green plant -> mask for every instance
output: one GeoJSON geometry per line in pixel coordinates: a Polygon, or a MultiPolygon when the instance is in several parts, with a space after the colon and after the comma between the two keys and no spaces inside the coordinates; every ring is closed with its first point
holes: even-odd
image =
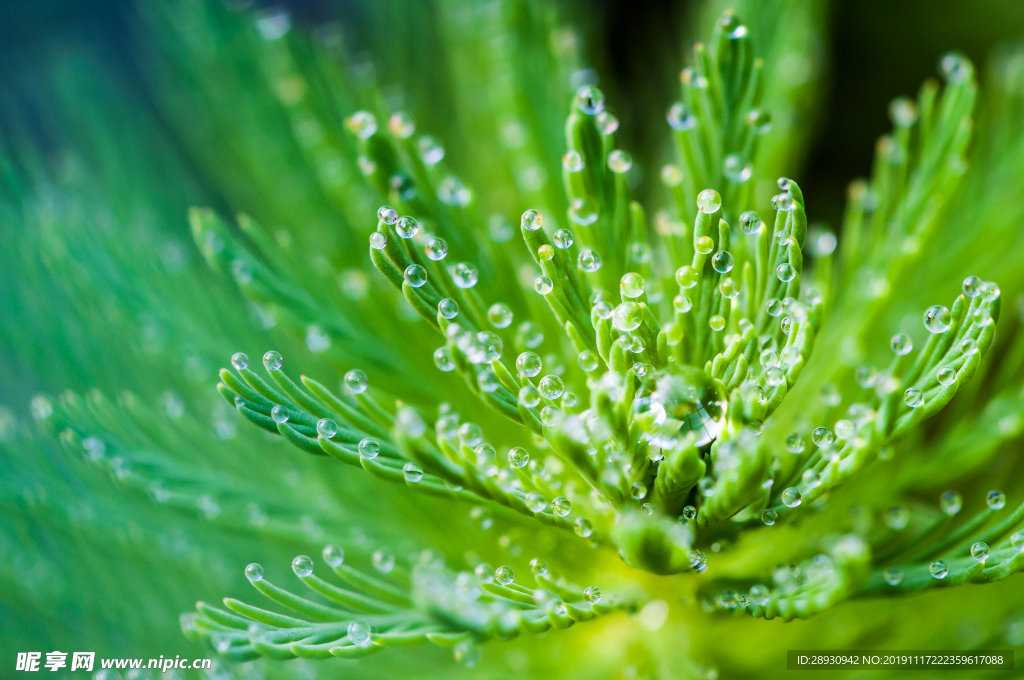
{"type": "MultiPolygon", "coordinates": [[[[432,72],[400,94],[379,83],[402,72],[403,55],[431,47],[423,8],[370,5],[374,20],[409,39],[376,55],[379,72],[349,53],[335,27],[307,31],[281,11],[236,12],[210,2],[140,4],[150,90],[175,140],[107,79],[61,62],[46,69],[69,155],[56,165],[12,135],[4,175],[6,321],[0,338],[39,383],[80,390],[30,401],[39,437],[3,410],[4,503],[14,521],[0,536],[19,561],[3,589],[18,599],[11,611],[31,611],[46,598],[76,601],[82,618],[144,628],[189,596],[206,598],[180,620],[186,636],[231,662],[222,672],[245,675],[253,659],[366,659],[345,674],[454,673],[421,642],[450,649],[457,662],[493,674],[661,677],[759,676],[774,670],[772,651],[798,647],[996,648],[1024,643],[1010,585],[924,594],[1005,579],[1024,565],[1024,510],[1013,447],[1022,430],[1024,340],[1003,299],[1021,290],[1018,194],[1024,174],[1024,55],[1010,48],[994,56],[976,125],[976,69],[965,56],[949,52],[915,99],[895,99],[870,179],[854,181],[839,232],[807,223],[815,208],[789,173],[808,133],[791,112],[809,110],[814,75],[795,83],[757,55],[811,53],[825,12],[817,5],[749,6],[719,15],[682,75],[661,150],[647,149],[638,158],[670,157],[656,185],[624,149],[614,104],[584,67],[579,34],[562,27],[551,5],[533,2],[471,3],[443,0],[430,5],[452,82],[432,72]],[[898,600],[906,617],[968,605],[985,609],[966,644],[945,626],[894,624],[881,598],[898,600]],[[530,656],[481,657],[481,648],[575,625],[573,663],[548,639],[520,643],[530,656]],[[61,551],[81,557],[81,569],[48,586],[29,577],[34,563],[64,573],[61,551]],[[126,601],[119,577],[142,572],[158,580],[137,588],[145,603],[126,601]],[[193,242],[210,270],[194,262],[177,229],[189,203],[193,242]],[[743,656],[729,644],[740,635],[777,639],[743,656]],[[264,600],[253,605],[239,588],[242,565],[264,600]],[[284,586],[287,561],[310,593],[284,586]],[[76,110],[90,92],[105,92],[111,101],[76,110]],[[810,617],[830,617],[834,631],[816,631],[810,617]],[[71,594],[84,583],[95,589],[96,602],[71,594]],[[131,121],[125,135],[108,123],[119,116],[131,121]],[[751,617],[793,622],[781,631],[751,617]]],[[[66,625],[55,613],[23,641],[60,640],[66,625]]],[[[268,674],[307,673],[308,666],[268,665],[268,674]]]]}

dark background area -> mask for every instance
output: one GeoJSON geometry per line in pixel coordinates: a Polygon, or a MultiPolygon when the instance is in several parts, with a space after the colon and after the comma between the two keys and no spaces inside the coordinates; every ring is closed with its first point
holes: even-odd
{"type": "MultiPolygon", "coordinates": [[[[890,128],[886,105],[895,96],[915,94],[923,79],[935,75],[939,56],[952,49],[963,51],[982,68],[991,49],[1000,42],[1024,39],[1024,1],[1011,0],[842,0],[832,3],[830,13],[831,78],[826,81],[825,110],[807,164],[799,176],[818,218],[836,224],[841,214],[846,186],[851,179],[869,174],[875,139],[890,128]]],[[[96,43],[111,55],[129,82],[138,78],[130,42],[131,4],[128,0],[39,0],[9,4],[0,27],[0,82],[9,81],[18,63],[41,40],[81,39],[96,43]]],[[[598,0],[591,5],[600,16],[596,24],[602,28],[608,75],[614,82],[648,84],[664,72],[675,73],[690,42],[683,33],[694,8],[692,2],[660,0],[642,3],[625,0],[598,0]],[[666,63],[666,55],[676,55],[673,63],[666,63]]],[[[318,0],[293,0],[284,3],[295,11],[300,21],[340,15],[359,24],[358,2],[318,0]]],[[[665,90],[665,99],[674,95],[665,90]]]]}

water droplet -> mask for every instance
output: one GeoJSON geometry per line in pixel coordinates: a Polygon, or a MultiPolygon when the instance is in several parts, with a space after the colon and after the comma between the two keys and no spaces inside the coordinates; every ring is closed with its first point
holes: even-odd
{"type": "Polygon", "coordinates": [[[558,229],[553,236],[553,242],[555,246],[560,249],[567,249],[572,246],[574,241],[572,232],[566,229],[558,229]]]}
{"type": "Polygon", "coordinates": [[[280,424],[288,422],[289,418],[288,409],[281,405],[275,405],[271,411],[271,417],[274,422],[280,424]]]}
{"type": "Polygon", "coordinates": [[[448,320],[454,319],[459,313],[459,307],[457,302],[450,298],[444,298],[438,302],[438,312],[441,317],[448,320]]]}
{"type": "Polygon", "coordinates": [[[403,475],[406,482],[411,483],[419,482],[422,478],[424,473],[420,467],[415,464],[410,462],[405,464],[403,467],[403,475]]]}
{"type": "Polygon", "coordinates": [[[603,135],[611,135],[619,128],[619,120],[613,115],[606,111],[602,111],[596,116],[595,121],[598,131],[603,135]]]}
{"type": "MultiPolygon", "coordinates": [[[[588,226],[596,222],[599,216],[599,205],[595,200],[585,197],[581,197],[573,200],[570,205],[569,212],[569,217],[573,223],[583,226],[588,226]]],[[[608,161],[611,162],[611,156],[608,161]]]]}
{"type": "Polygon", "coordinates": [[[912,126],[917,120],[917,109],[913,102],[905,97],[898,97],[891,102],[889,108],[889,116],[895,126],[899,128],[907,128],[912,126]]]}
{"type": "Polygon", "coordinates": [[[516,364],[518,372],[524,376],[532,378],[540,374],[543,366],[540,356],[533,352],[528,351],[521,354],[517,357],[516,364]]]}
{"type": "Polygon", "coordinates": [[[599,254],[595,251],[589,248],[581,251],[578,257],[578,265],[581,270],[585,272],[596,272],[602,267],[602,260],[599,254]]]}
{"type": "Polygon", "coordinates": [[[532,385],[525,385],[519,390],[518,397],[518,402],[528,409],[536,408],[541,402],[541,395],[537,388],[532,385]]]}
{"type": "Polygon", "coordinates": [[[981,287],[981,294],[982,300],[991,302],[999,298],[1001,294],[1001,292],[997,284],[993,282],[984,282],[981,287]]]}
{"type": "Polygon", "coordinates": [[[765,381],[767,385],[774,387],[782,384],[786,381],[785,374],[781,368],[775,367],[774,366],[767,369],[765,373],[765,381]]]}
{"type": "Polygon", "coordinates": [[[628,172],[632,166],[632,158],[628,153],[619,149],[615,149],[608,156],[607,163],[609,168],[616,174],[622,174],[628,172]]]}
{"type": "Polygon", "coordinates": [[[802,501],[802,495],[800,491],[794,487],[789,487],[782,492],[781,496],[781,500],[783,504],[790,508],[794,508],[800,505],[802,501]]]}
{"type": "Polygon", "coordinates": [[[525,503],[528,509],[532,512],[542,512],[547,506],[547,500],[543,495],[537,492],[531,492],[526,494],[525,499],[525,503]]]}
{"type": "Polygon", "coordinates": [[[576,104],[578,109],[585,114],[590,115],[595,115],[603,111],[605,107],[605,101],[604,94],[596,87],[592,85],[586,85],[577,89],[576,96],[576,104]]]}
{"type": "Polygon", "coordinates": [[[964,338],[959,345],[959,351],[966,355],[970,356],[978,352],[978,348],[977,341],[972,338],[964,338]]]}
{"type": "Polygon", "coordinates": [[[437,165],[445,157],[445,149],[433,138],[429,136],[422,136],[418,141],[418,148],[420,157],[424,164],[431,166],[437,165]]]}
{"type": "Polygon", "coordinates": [[[572,503],[566,497],[558,496],[551,503],[551,509],[554,514],[560,517],[564,517],[571,513],[572,503]]]}
{"type": "Polygon", "coordinates": [[[643,277],[634,272],[629,272],[622,276],[620,280],[620,291],[622,296],[628,298],[637,298],[643,295],[645,290],[645,283],[643,277]]]}
{"type": "Polygon", "coordinates": [[[376,458],[380,451],[379,443],[373,439],[369,438],[363,438],[358,445],[358,451],[361,457],[370,460],[376,458]]]}
{"type": "Polygon", "coordinates": [[[709,214],[714,213],[720,209],[722,203],[720,194],[716,191],[712,189],[705,189],[698,194],[697,199],[697,205],[701,212],[709,214]]]}
{"type": "Polygon", "coordinates": [[[772,526],[776,522],[777,514],[774,510],[766,509],[761,514],[761,519],[764,524],[768,526],[772,526]]]}
{"type": "Polygon", "coordinates": [[[681,288],[686,289],[691,289],[697,285],[698,279],[698,274],[694,268],[688,265],[684,265],[678,269],[675,274],[676,281],[681,288]]]}
{"type": "Polygon", "coordinates": [[[795,203],[791,195],[787,193],[782,193],[773,197],[771,200],[772,207],[776,210],[782,212],[793,210],[795,206],[795,203]]]}
{"type": "Polygon", "coordinates": [[[255,582],[260,581],[263,577],[263,569],[261,565],[257,563],[250,563],[245,569],[245,577],[251,582],[255,582]]]}
{"type": "Polygon", "coordinates": [[[339,566],[344,562],[344,553],[343,549],[336,545],[326,545],[322,551],[322,556],[325,563],[332,568],[339,566]]]}
{"type": "Polygon", "coordinates": [[[946,332],[950,328],[951,322],[951,315],[949,309],[941,305],[935,305],[930,307],[925,311],[923,320],[925,327],[930,333],[937,334],[946,332]]]}
{"type": "Polygon", "coordinates": [[[813,430],[811,437],[814,444],[819,447],[826,447],[832,444],[835,440],[834,435],[830,429],[821,425],[813,430]]]}
{"type": "Polygon", "coordinates": [[[888,569],[883,573],[884,579],[889,586],[897,586],[903,581],[903,574],[901,570],[895,567],[888,569]]]}
{"type": "Polygon", "coordinates": [[[751,178],[753,170],[753,165],[749,161],[745,162],[743,158],[738,154],[730,154],[725,157],[723,164],[723,170],[726,178],[735,183],[741,183],[745,182],[751,178]]]}
{"type": "Polygon", "coordinates": [[[936,378],[939,383],[945,386],[951,385],[956,382],[957,378],[956,371],[948,366],[944,366],[939,368],[936,373],[936,378]]]}
{"type": "Polygon", "coordinates": [[[358,111],[345,120],[346,128],[356,136],[361,139],[367,139],[375,134],[377,130],[377,123],[375,117],[370,113],[366,111],[358,111]]]}
{"type": "Polygon", "coordinates": [[[571,149],[562,157],[562,165],[565,170],[571,173],[576,173],[582,171],[585,166],[584,160],[579,152],[575,149],[571,149]]]}
{"type": "Polygon", "coordinates": [[[280,353],[273,351],[268,351],[263,357],[263,364],[267,371],[279,370],[283,363],[283,359],[280,353]]]}
{"type": "Polygon", "coordinates": [[[359,394],[365,392],[368,386],[368,379],[366,373],[359,369],[353,369],[346,373],[343,380],[345,387],[350,394],[359,394]]]}
{"type": "Polygon", "coordinates": [[[395,229],[399,236],[405,239],[411,239],[419,232],[419,224],[417,220],[410,216],[404,216],[399,219],[395,225],[395,229]]]}
{"type": "Polygon", "coordinates": [[[453,280],[457,287],[464,289],[468,289],[474,287],[478,280],[478,272],[475,266],[469,263],[463,262],[459,262],[453,269],[451,273],[453,280]]]}
{"type": "Polygon", "coordinates": [[[973,72],[973,66],[968,58],[956,52],[949,52],[941,57],[939,64],[939,71],[941,76],[951,85],[965,83],[971,79],[973,72]]]}
{"type": "Polygon", "coordinates": [[[584,599],[591,604],[595,604],[600,601],[602,594],[600,590],[595,586],[586,587],[583,592],[584,599]]]}
{"type": "Polygon", "coordinates": [[[437,238],[432,238],[427,244],[425,248],[426,255],[430,260],[437,261],[441,261],[447,256],[448,250],[447,243],[443,239],[437,238]]]}
{"type": "Polygon", "coordinates": [[[384,550],[377,550],[372,554],[371,561],[374,569],[380,573],[385,574],[390,573],[395,567],[396,560],[394,555],[384,550]]]}
{"type": "Polygon", "coordinates": [[[912,388],[908,388],[904,393],[904,403],[911,408],[918,408],[924,405],[924,397],[923,393],[920,389],[912,388]]]}
{"type": "Polygon", "coordinates": [[[891,350],[898,356],[902,356],[910,353],[913,349],[913,341],[908,335],[901,333],[893,336],[890,343],[891,350]]]}
{"type": "Polygon", "coordinates": [[[724,317],[720,315],[715,315],[709,318],[709,325],[712,330],[716,331],[720,331],[724,329],[726,323],[724,317]]]}
{"type": "Polygon", "coordinates": [[[574,524],[574,532],[579,536],[583,538],[589,538],[593,533],[592,523],[588,520],[583,518],[578,518],[574,524]]]}
{"type": "Polygon", "coordinates": [[[371,629],[365,622],[353,621],[347,625],[347,634],[349,639],[354,645],[361,646],[368,645],[371,641],[371,629]]]}
{"type": "Polygon", "coordinates": [[[765,309],[769,316],[776,318],[782,314],[782,302],[776,298],[768,298],[765,303],[765,309]]]}
{"type": "Polygon", "coordinates": [[[585,350],[578,355],[578,364],[582,370],[589,373],[597,369],[599,365],[599,358],[597,354],[591,350],[585,350]]]}
{"type": "Polygon", "coordinates": [[[983,282],[978,276],[969,276],[963,281],[962,288],[964,294],[969,297],[972,298],[976,297],[981,294],[981,289],[983,282]]]}
{"type": "Polygon", "coordinates": [[[564,393],[564,386],[562,381],[557,375],[548,375],[541,379],[538,386],[541,394],[545,399],[552,400],[558,399],[564,393]]]}
{"type": "Polygon", "coordinates": [[[910,512],[908,508],[904,506],[892,506],[886,511],[885,522],[888,527],[893,530],[903,530],[907,525],[910,518],[910,512]]]}
{"type": "Polygon", "coordinates": [[[300,577],[307,577],[313,573],[313,562],[311,558],[305,555],[299,555],[292,560],[292,569],[295,574],[300,577]]]}
{"type": "Polygon", "coordinates": [[[522,214],[521,221],[522,228],[527,231],[535,231],[540,229],[543,224],[543,216],[539,211],[532,209],[528,209],[522,214]]]}
{"type": "Polygon", "coordinates": [[[508,460],[511,467],[517,469],[525,468],[529,462],[530,458],[529,453],[523,447],[513,447],[508,454],[508,460]]]}
{"type": "Polygon", "coordinates": [[[640,325],[644,317],[643,309],[639,304],[627,301],[621,303],[615,307],[612,317],[612,325],[621,332],[630,332],[636,330],[640,325]]]}
{"type": "Polygon", "coordinates": [[[757,212],[753,211],[746,211],[740,215],[739,222],[739,226],[744,233],[751,234],[759,232],[763,225],[763,224],[757,212]]]}
{"type": "Polygon", "coordinates": [[[793,266],[786,262],[785,262],[777,266],[775,271],[776,277],[781,281],[787,283],[793,280],[796,276],[796,270],[793,266]]]}
{"type": "Polygon", "coordinates": [[[425,269],[421,265],[413,264],[407,267],[404,272],[404,278],[406,283],[412,287],[417,288],[421,287],[427,282],[427,274],[425,269]]]}
{"type": "Polygon", "coordinates": [[[697,252],[705,255],[711,253],[714,249],[714,241],[708,236],[702,236],[695,241],[695,249],[697,252]]]}
{"type": "Polygon", "coordinates": [[[671,128],[678,131],[686,131],[694,128],[697,123],[697,119],[684,104],[680,102],[676,102],[669,107],[666,117],[667,121],[671,128]]]}
{"type": "Polygon", "coordinates": [[[378,220],[388,225],[394,225],[398,219],[398,213],[392,208],[388,206],[381,206],[377,212],[378,220]]]}
{"type": "Polygon", "coordinates": [[[330,419],[324,418],[318,421],[316,428],[318,434],[326,439],[331,439],[336,435],[338,430],[336,422],[330,419]]]}
{"type": "Polygon", "coordinates": [[[986,503],[989,508],[993,510],[1000,510],[1005,506],[1007,498],[1004,492],[997,490],[993,490],[987,493],[986,503]]]}
{"type": "Polygon", "coordinates": [[[704,476],[698,482],[698,489],[701,494],[707,497],[713,496],[716,490],[714,477],[704,476]]]}
{"type": "Polygon", "coordinates": [[[1024,530],[1019,531],[1011,535],[1011,546],[1020,552],[1024,552],[1024,530]]]}
{"type": "Polygon", "coordinates": [[[515,575],[513,569],[506,565],[496,568],[494,575],[494,580],[501,585],[509,585],[514,581],[515,575]]]}
{"type": "Polygon", "coordinates": [[[786,440],[786,446],[788,451],[793,454],[801,454],[805,449],[805,443],[803,439],[799,434],[794,432],[789,435],[786,440]]]}
{"type": "Polygon", "coordinates": [[[991,311],[984,307],[978,307],[971,312],[971,319],[973,323],[982,326],[986,326],[992,323],[991,311]]]}
{"type": "Polygon", "coordinates": [[[970,549],[970,553],[972,558],[981,563],[985,562],[989,555],[990,551],[988,544],[981,542],[975,542],[970,549]]]}
{"type": "Polygon", "coordinates": [[[751,110],[747,115],[747,122],[756,135],[763,135],[769,133],[772,127],[771,116],[766,112],[758,110],[751,110]]]}
{"type": "Polygon", "coordinates": [[[929,572],[932,577],[940,580],[946,577],[948,573],[948,569],[946,563],[941,560],[935,560],[929,566],[929,572]]]}
{"type": "Polygon", "coordinates": [[[954,491],[945,491],[940,497],[940,509],[947,515],[952,516],[958,513],[962,507],[962,498],[960,494],[954,491]]]}
{"type": "Polygon", "coordinates": [[[638,480],[631,485],[631,495],[636,500],[641,500],[646,498],[648,491],[647,486],[638,480]]]}
{"type": "Polygon", "coordinates": [[[451,352],[447,346],[442,346],[434,351],[433,356],[435,365],[441,372],[449,372],[455,369],[455,364],[451,352]]]}
{"type": "Polygon", "coordinates": [[[769,601],[769,597],[770,591],[766,586],[758,584],[751,587],[749,592],[751,601],[758,606],[765,606],[769,601]]]}
{"type": "Polygon", "coordinates": [[[235,369],[240,371],[248,367],[248,358],[246,354],[239,352],[231,356],[231,361],[232,365],[235,369]]]}
{"type": "Polygon", "coordinates": [[[734,259],[731,253],[727,251],[717,251],[712,257],[712,265],[715,270],[720,273],[729,273],[734,267],[734,259]]]}
{"type": "Polygon", "coordinates": [[[387,244],[387,239],[386,235],[380,232],[372,232],[369,238],[369,242],[372,248],[378,250],[384,249],[387,244]]]}

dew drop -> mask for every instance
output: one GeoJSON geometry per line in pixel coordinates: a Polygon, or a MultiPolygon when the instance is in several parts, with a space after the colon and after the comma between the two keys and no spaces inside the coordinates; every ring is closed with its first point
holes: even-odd
{"type": "Polygon", "coordinates": [[[534,558],[529,561],[531,573],[536,576],[546,576],[549,572],[549,567],[547,562],[540,558],[534,558]]]}
{"type": "Polygon", "coordinates": [[[369,242],[372,248],[376,250],[381,250],[385,248],[387,244],[387,239],[386,235],[380,232],[373,232],[369,237],[369,242]]]}
{"type": "Polygon", "coordinates": [[[888,585],[895,587],[901,583],[903,579],[903,574],[901,570],[895,567],[888,569],[883,573],[884,579],[888,585]]]}
{"type": "Polygon", "coordinates": [[[762,227],[762,222],[757,212],[753,211],[746,211],[740,215],[739,222],[740,229],[745,233],[752,234],[759,232],[762,227]]]}
{"type": "Polygon", "coordinates": [[[595,604],[600,601],[602,594],[599,588],[595,586],[586,587],[583,592],[584,599],[591,604],[595,604]]]}
{"type": "Polygon", "coordinates": [[[593,533],[592,523],[588,520],[583,518],[578,518],[574,524],[574,532],[579,536],[583,538],[589,538],[593,533]]]}
{"type": "Polygon", "coordinates": [[[355,645],[360,646],[364,646],[370,643],[371,639],[371,629],[365,622],[353,621],[347,625],[347,634],[350,641],[355,645]]]}
{"type": "Polygon", "coordinates": [[[766,509],[761,514],[761,521],[767,526],[771,526],[775,523],[777,518],[777,514],[774,510],[766,509]]]}
{"type": "Polygon", "coordinates": [[[805,449],[805,443],[803,439],[799,434],[794,432],[789,435],[786,440],[786,446],[788,451],[793,454],[801,454],[805,449]]]}
{"type": "Polygon", "coordinates": [[[523,447],[513,447],[508,454],[508,460],[511,467],[515,469],[521,469],[526,467],[530,459],[529,453],[523,447]]]}
{"type": "Polygon", "coordinates": [[[717,251],[712,257],[712,266],[718,273],[729,273],[734,267],[734,259],[731,253],[727,251],[717,251]]]}
{"type": "Polygon", "coordinates": [[[370,460],[374,459],[379,455],[380,449],[379,443],[373,439],[369,438],[364,438],[359,442],[358,447],[359,455],[363,458],[370,460]]]}
{"type": "Polygon", "coordinates": [[[782,492],[781,496],[781,500],[783,504],[790,508],[794,508],[800,505],[802,501],[802,495],[799,490],[794,487],[789,487],[782,492]]]}
{"type": "Polygon", "coordinates": [[[946,563],[941,560],[935,560],[929,566],[929,572],[932,577],[940,580],[946,577],[948,573],[948,569],[946,563]]]}
{"type": "Polygon", "coordinates": [[[582,171],[585,166],[585,164],[581,154],[576,149],[570,149],[567,153],[563,155],[562,162],[563,167],[567,172],[574,173],[582,171]]]}
{"type": "Polygon", "coordinates": [[[514,581],[515,575],[513,569],[506,565],[496,568],[494,575],[494,580],[501,585],[509,585],[514,581]]]}
{"type": "Polygon", "coordinates": [[[567,229],[558,229],[553,236],[553,242],[556,248],[563,249],[567,249],[571,247],[574,241],[572,232],[567,229]]]}
{"type": "MultiPolygon", "coordinates": [[[[580,197],[575,199],[571,202],[568,215],[571,221],[576,224],[582,226],[588,226],[594,224],[600,216],[600,210],[599,205],[595,200],[585,197],[580,197]]],[[[611,163],[611,155],[608,162],[611,163]]]]}
{"type": "Polygon", "coordinates": [[[811,436],[814,445],[820,447],[826,447],[832,444],[835,440],[834,434],[828,427],[821,426],[814,429],[811,436]]]}
{"type": "Polygon", "coordinates": [[[410,239],[414,237],[419,232],[419,224],[417,220],[410,216],[403,216],[395,223],[395,230],[401,238],[410,239]]]}
{"type": "Polygon", "coordinates": [[[724,329],[726,323],[724,317],[720,315],[715,315],[709,318],[709,325],[712,330],[716,331],[720,331],[724,329]]]}
{"type": "Polygon", "coordinates": [[[691,289],[696,286],[699,278],[696,270],[692,267],[688,265],[684,265],[678,269],[675,274],[676,281],[681,288],[686,289],[691,289]]]}
{"type": "Polygon", "coordinates": [[[374,569],[380,573],[385,574],[390,573],[395,567],[396,560],[394,555],[384,550],[377,550],[372,554],[371,561],[374,569]]]}
{"type": "Polygon", "coordinates": [[[388,206],[381,206],[377,212],[378,220],[388,225],[394,225],[398,219],[398,213],[392,208],[388,206]]]}
{"type": "Polygon", "coordinates": [[[459,262],[452,270],[452,278],[457,287],[464,289],[468,289],[474,287],[478,280],[478,271],[474,265],[464,262],[459,262]]]}
{"type": "Polygon", "coordinates": [[[274,422],[280,424],[287,423],[289,419],[289,414],[287,408],[281,405],[275,405],[271,411],[271,417],[274,422]]]}
{"type": "Polygon", "coordinates": [[[325,563],[332,568],[339,566],[344,562],[344,553],[343,549],[336,545],[326,545],[322,551],[322,556],[325,563]]]}
{"type": "Polygon", "coordinates": [[[543,495],[537,492],[531,492],[526,494],[525,499],[525,504],[530,511],[535,513],[542,512],[547,506],[547,500],[543,495]]]}
{"type": "Polygon", "coordinates": [[[793,280],[796,276],[796,271],[794,267],[788,263],[784,262],[777,267],[775,271],[776,277],[782,282],[787,283],[793,280]]]}
{"type": "Polygon", "coordinates": [[[343,380],[345,388],[352,394],[359,394],[365,392],[368,386],[368,379],[366,373],[359,369],[353,369],[346,373],[343,380]]]}
{"type": "Polygon", "coordinates": [[[908,335],[901,333],[893,336],[890,343],[891,350],[898,356],[903,356],[909,353],[913,350],[913,341],[908,335]]]}
{"type": "Polygon", "coordinates": [[[714,249],[714,241],[708,236],[702,236],[695,241],[695,249],[697,252],[705,255],[711,253],[714,249]]]}
{"type": "Polygon", "coordinates": [[[969,276],[963,281],[962,288],[965,295],[971,298],[976,297],[981,294],[981,289],[983,282],[978,276],[969,276]]]}
{"type": "Polygon", "coordinates": [[[765,373],[765,381],[767,385],[774,387],[782,384],[786,382],[784,373],[782,369],[774,366],[767,369],[765,373]]]}
{"type": "Polygon", "coordinates": [[[541,379],[538,386],[541,394],[545,399],[552,400],[558,399],[564,393],[564,386],[562,381],[557,375],[548,375],[541,379]]]}
{"type": "Polygon", "coordinates": [[[599,254],[592,249],[587,248],[581,251],[578,257],[578,266],[582,271],[590,273],[598,271],[602,265],[602,260],[599,254]]]}
{"type": "Polygon", "coordinates": [[[337,434],[338,430],[337,425],[335,421],[324,417],[317,422],[316,428],[318,435],[327,439],[331,439],[337,434]]]}
{"type": "Polygon", "coordinates": [[[972,558],[981,563],[985,562],[989,555],[990,551],[988,544],[981,542],[975,542],[970,549],[970,553],[972,558]]]}
{"type": "Polygon", "coordinates": [[[941,305],[935,305],[930,307],[925,311],[923,319],[925,327],[930,333],[937,334],[946,332],[950,328],[951,322],[951,315],[949,309],[941,305]]]}
{"type": "Polygon", "coordinates": [[[686,131],[694,128],[697,123],[697,119],[684,104],[680,102],[676,102],[669,107],[666,117],[667,121],[672,129],[678,131],[686,131]]]}
{"type": "Polygon", "coordinates": [[[450,321],[459,315],[459,303],[450,298],[441,298],[441,301],[437,303],[437,313],[441,315],[441,318],[446,319],[450,321]]]}
{"type": "Polygon", "coordinates": [[[962,509],[962,498],[960,494],[954,491],[945,491],[940,497],[940,508],[942,512],[950,516],[957,514],[962,509]]]}
{"type": "Polygon", "coordinates": [[[758,584],[751,587],[749,592],[751,601],[758,606],[765,606],[769,601],[769,597],[770,591],[766,586],[758,584]]]}
{"type": "Polygon", "coordinates": [[[956,382],[957,377],[955,370],[947,366],[939,368],[936,373],[936,378],[939,383],[945,386],[951,385],[956,382]]]}
{"type": "Polygon", "coordinates": [[[273,351],[268,351],[263,357],[263,364],[267,371],[279,370],[283,363],[283,359],[280,353],[273,351]]]}
{"type": "Polygon", "coordinates": [[[772,197],[771,202],[772,206],[775,210],[783,212],[789,211],[794,209],[795,203],[792,197],[789,193],[782,193],[772,197]]]}
{"type": "Polygon", "coordinates": [[[427,281],[427,274],[425,268],[417,264],[411,264],[404,270],[404,279],[407,284],[414,288],[422,287],[427,281]]]}
{"type": "Polygon", "coordinates": [[[528,209],[522,214],[521,221],[522,228],[527,231],[535,231],[541,229],[543,222],[543,216],[539,211],[532,209],[528,209]]]}
{"type": "Polygon", "coordinates": [[[426,255],[430,260],[437,261],[443,260],[448,254],[447,242],[439,238],[432,238],[427,244],[425,248],[426,255]]]}
{"type": "Polygon", "coordinates": [[[1007,498],[1004,492],[997,490],[988,491],[986,498],[986,503],[989,508],[993,510],[1000,510],[1005,506],[1007,498]]]}
{"type": "Polygon", "coordinates": [[[535,378],[539,375],[544,365],[539,356],[536,352],[524,352],[516,358],[516,368],[520,373],[528,378],[535,378]]]}
{"type": "Polygon", "coordinates": [[[645,290],[645,283],[643,277],[634,272],[629,272],[622,276],[620,280],[620,292],[623,297],[630,298],[637,298],[643,295],[645,290]]]}
{"type": "Polygon", "coordinates": [[[697,206],[703,213],[712,214],[719,210],[722,203],[720,194],[716,191],[712,189],[705,189],[698,194],[697,199],[697,206]]]}
{"type": "Polygon", "coordinates": [[[263,569],[261,565],[257,563],[250,563],[245,569],[245,577],[251,582],[255,582],[260,581],[263,577],[263,569]]]}
{"type": "Polygon", "coordinates": [[[609,168],[616,174],[622,174],[628,172],[632,166],[632,158],[628,153],[620,149],[615,149],[608,156],[607,163],[609,168]]]}
{"type": "Polygon", "coordinates": [[[602,111],[596,116],[595,121],[598,131],[603,135],[611,135],[619,128],[619,120],[613,115],[606,111],[602,111]]]}
{"type": "Polygon", "coordinates": [[[908,388],[904,393],[904,403],[911,408],[918,408],[924,405],[924,396],[922,390],[915,388],[908,388]]]}
{"type": "Polygon", "coordinates": [[[403,475],[406,482],[411,483],[419,482],[422,478],[424,473],[420,467],[415,464],[410,462],[405,464],[403,467],[403,475]]]}
{"type": "Polygon", "coordinates": [[[585,85],[577,90],[576,97],[576,104],[578,109],[585,114],[590,115],[595,115],[603,111],[605,107],[605,101],[604,94],[597,87],[590,85],[585,85]]]}
{"type": "Polygon", "coordinates": [[[745,182],[751,178],[753,170],[753,165],[749,161],[745,162],[740,154],[728,154],[723,161],[723,171],[727,179],[735,183],[741,183],[745,182]]]}
{"type": "Polygon", "coordinates": [[[595,371],[599,365],[599,358],[597,354],[590,349],[582,351],[578,356],[578,366],[584,371],[589,373],[595,371]]]}
{"type": "Polygon", "coordinates": [[[648,490],[646,485],[639,481],[632,483],[630,491],[632,496],[635,500],[641,500],[647,497],[648,490]]]}
{"type": "Polygon", "coordinates": [[[536,292],[542,295],[547,295],[551,293],[553,289],[553,283],[550,278],[543,276],[538,276],[534,282],[534,288],[536,292]]]}
{"type": "Polygon", "coordinates": [[[687,505],[682,509],[682,513],[681,515],[683,519],[688,521],[692,520],[696,517],[697,511],[695,507],[691,505],[687,505]]]}
{"type": "Polygon", "coordinates": [[[295,574],[300,577],[307,577],[313,573],[313,562],[311,558],[305,555],[299,555],[292,560],[292,569],[295,574]]]}
{"type": "Polygon", "coordinates": [[[641,324],[643,317],[643,309],[639,304],[632,302],[623,302],[614,308],[612,319],[612,325],[621,332],[630,332],[637,329],[641,324]]]}
{"type": "Polygon", "coordinates": [[[239,352],[234,354],[231,358],[231,364],[235,369],[240,371],[248,367],[248,358],[246,354],[239,352]]]}
{"type": "Polygon", "coordinates": [[[554,514],[560,517],[564,517],[571,513],[572,503],[567,498],[560,496],[554,499],[551,503],[551,509],[554,514]]]}

